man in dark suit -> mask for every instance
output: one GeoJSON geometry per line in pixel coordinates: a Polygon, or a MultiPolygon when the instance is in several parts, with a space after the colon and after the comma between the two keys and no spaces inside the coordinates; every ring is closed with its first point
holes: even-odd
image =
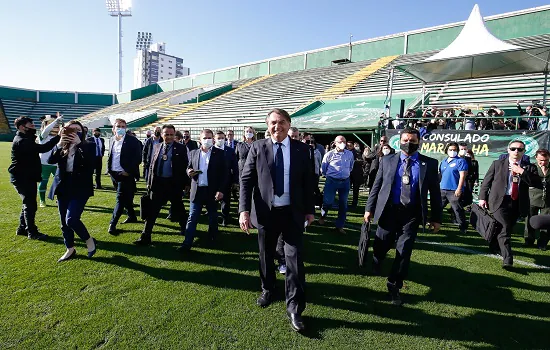
{"type": "Polygon", "coordinates": [[[183,144],[187,147],[188,155],[190,154],[190,151],[197,149],[198,149],[198,147],[197,142],[191,139],[190,132],[189,130],[184,130],[183,133],[183,144]]]}
{"type": "Polygon", "coordinates": [[[511,235],[513,227],[520,215],[527,216],[529,212],[529,188],[533,183],[532,172],[526,171],[531,165],[521,164],[525,149],[525,145],[522,141],[514,140],[508,145],[508,157],[494,161],[491,165],[486,174],[479,192],[479,207],[488,208],[495,218],[502,226],[502,228],[495,238],[490,244],[491,251],[497,253],[499,252],[503,259],[502,267],[509,270],[513,265],[513,258],[511,246],[511,235]]]}
{"type": "Polygon", "coordinates": [[[180,224],[181,231],[183,234],[185,222],[185,211],[181,194],[188,181],[186,170],[188,165],[187,152],[186,147],[179,143],[174,141],[175,137],[175,127],[170,124],[162,126],[162,133],[163,143],[156,144],[151,151],[150,168],[148,172],[147,183],[148,193],[152,201],[150,211],[147,216],[144,229],[140,238],[134,243],[138,245],[151,245],[151,235],[155,222],[162,207],[169,200],[171,204],[172,215],[180,224]]]}
{"type": "Polygon", "coordinates": [[[228,130],[227,133],[227,137],[226,146],[230,148],[234,151],[235,151],[237,146],[239,142],[238,141],[234,139],[234,131],[232,130],[228,130]]]}
{"type": "Polygon", "coordinates": [[[145,143],[143,144],[142,155],[142,160],[144,167],[144,175],[145,181],[147,181],[149,168],[150,168],[150,162],[152,151],[154,146],[163,142],[163,139],[161,135],[163,129],[158,125],[154,130],[154,134],[150,137],[146,139],[145,143]]]}
{"type": "Polygon", "coordinates": [[[232,186],[239,183],[238,172],[238,164],[236,154],[234,149],[226,145],[225,134],[221,131],[217,131],[214,139],[215,147],[223,150],[226,162],[227,172],[228,178],[226,183],[226,187],[223,192],[225,197],[221,201],[221,225],[226,226],[229,222],[229,215],[231,198],[232,186]]]}
{"type": "Polygon", "coordinates": [[[379,222],[373,247],[373,273],[379,275],[382,262],[395,241],[397,234],[396,253],[391,272],[387,280],[387,287],[391,295],[393,305],[402,305],[400,293],[404,280],[407,276],[412,250],[419,226],[424,225],[429,221],[435,232],[439,230],[442,218],[442,206],[438,175],[438,161],[418,153],[420,137],[419,131],[415,129],[404,129],[400,136],[400,146],[401,152],[382,157],[377,174],[366,205],[364,218],[367,223],[371,218],[379,222]],[[428,191],[430,195],[431,216],[428,221],[428,191]]]}
{"type": "Polygon", "coordinates": [[[218,232],[217,202],[222,200],[225,194],[226,184],[228,179],[226,163],[223,150],[213,147],[213,132],[209,129],[204,129],[201,133],[201,148],[191,151],[189,155],[189,163],[187,169],[187,174],[191,180],[189,217],[188,218],[185,233],[185,240],[178,249],[180,252],[185,253],[191,249],[195,235],[197,225],[203,206],[205,206],[209,217],[209,241],[214,242],[217,236],[218,232]]]}
{"type": "Polygon", "coordinates": [[[38,205],[36,199],[37,185],[42,179],[41,173],[42,167],[39,154],[50,151],[60,140],[60,136],[56,135],[50,140],[43,144],[36,143],[36,129],[31,118],[22,116],[17,118],[14,123],[17,132],[13,140],[11,154],[11,163],[8,169],[10,176],[10,181],[19,195],[22,201],[22,207],[20,215],[20,222],[16,234],[26,236],[30,239],[44,240],[48,236],[40,233],[35,223],[35,217],[38,205]]]}
{"type": "Polygon", "coordinates": [[[105,142],[104,138],[101,138],[101,132],[99,128],[95,128],[93,131],[93,136],[88,138],[87,141],[95,145],[95,154],[94,165],[95,177],[96,189],[102,189],[101,183],[102,167],[103,160],[102,159],[104,155],[105,151],[105,142]]]}
{"type": "Polygon", "coordinates": [[[136,223],[137,219],[133,205],[133,199],[136,187],[136,179],[139,179],[139,166],[141,162],[141,142],[136,138],[126,133],[127,122],[122,119],[116,119],[113,125],[113,132],[114,136],[110,138],[110,143],[108,161],[108,170],[117,191],[116,202],[113,212],[108,231],[111,235],[118,232],[116,226],[125,208],[129,217],[122,223],[136,223]]]}
{"type": "Polygon", "coordinates": [[[276,279],[275,275],[274,256],[279,234],[283,235],[286,266],[286,306],[292,329],[296,331],[303,331],[305,327],[301,315],[306,306],[305,293],[305,277],[302,250],[304,225],[310,225],[314,218],[314,205],[313,186],[314,182],[313,167],[310,157],[309,146],[297,140],[292,140],[287,136],[292,122],[289,115],[285,110],[276,108],[269,113],[266,119],[267,127],[271,137],[254,142],[251,147],[241,175],[239,206],[240,218],[240,227],[246,232],[254,226],[258,228],[258,238],[262,292],[257,301],[258,306],[267,307],[273,300],[276,279]]]}

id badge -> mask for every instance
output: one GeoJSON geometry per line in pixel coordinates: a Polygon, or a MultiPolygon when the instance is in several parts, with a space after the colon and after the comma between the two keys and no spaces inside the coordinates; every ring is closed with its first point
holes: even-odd
{"type": "Polygon", "coordinates": [[[519,183],[519,176],[513,176],[512,179],[513,183],[519,183]]]}
{"type": "Polygon", "coordinates": [[[410,181],[410,179],[409,175],[403,175],[402,178],[402,183],[406,185],[409,185],[410,181]]]}
{"type": "Polygon", "coordinates": [[[167,156],[165,153],[162,157],[162,160],[165,161],[166,161],[168,157],[167,156]]]}

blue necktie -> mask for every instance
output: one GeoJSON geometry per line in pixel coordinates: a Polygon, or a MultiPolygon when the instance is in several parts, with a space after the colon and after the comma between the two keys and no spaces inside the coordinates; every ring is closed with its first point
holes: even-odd
{"type": "Polygon", "coordinates": [[[275,161],[275,182],[274,180],[275,194],[280,198],[284,193],[284,161],[282,149],[282,143],[275,143],[278,147],[276,154],[275,161]]]}
{"type": "Polygon", "coordinates": [[[101,156],[101,149],[99,143],[100,142],[98,138],[94,139],[96,140],[96,151],[97,155],[96,153],[97,156],[101,156]]]}

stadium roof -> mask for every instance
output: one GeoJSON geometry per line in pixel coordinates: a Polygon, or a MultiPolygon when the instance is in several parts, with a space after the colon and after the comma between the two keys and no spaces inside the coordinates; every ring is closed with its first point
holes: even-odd
{"type": "Polygon", "coordinates": [[[477,4],[476,4],[460,34],[448,47],[420,63],[397,66],[397,68],[427,83],[455,80],[472,79],[499,76],[542,72],[547,71],[550,57],[550,47],[526,49],[502,41],[491,34],[486,27],[477,4]]]}

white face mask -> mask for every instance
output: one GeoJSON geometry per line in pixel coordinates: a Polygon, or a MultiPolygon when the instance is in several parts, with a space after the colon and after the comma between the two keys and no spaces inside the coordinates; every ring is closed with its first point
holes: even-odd
{"type": "Polygon", "coordinates": [[[223,148],[225,143],[225,140],[223,139],[218,139],[217,141],[216,139],[215,146],[218,148],[223,148]]]}
{"type": "Polygon", "coordinates": [[[458,154],[462,157],[466,156],[467,153],[466,152],[468,151],[464,150],[460,150],[458,154]]]}
{"type": "Polygon", "coordinates": [[[448,151],[447,153],[449,157],[454,158],[457,156],[457,152],[455,151],[448,151]]]}
{"type": "Polygon", "coordinates": [[[245,135],[246,138],[248,139],[252,139],[254,137],[254,133],[250,132],[246,132],[245,135]]]}
{"type": "Polygon", "coordinates": [[[356,145],[355,150],[360,151],[360,147],[358,145],[357,147],[356,145]]]}
{"type": "Polygon", "coordinates": [[[344,150],[346,146],[346,143],[344,142],[341,142],[337,143],[337,148],[340,150],[344,150]]]}
{"type": "Polygon", "coordinates": [[[390,154],[390,150],[388,149],[383,149],[382,152],[383,155],[386,155],[390,154]]]}
{"type": "Polygon", "coordinates": [[[212,147],[213,143],[213,139],[202,139],[202,144],[206,149],[210,149],[212,147]]]}
{"type": "Polygon", "coordinates": [[[122,136],[126,135],[126,129],[124,128],[117,128],[116,131],[117,136],[123,137],[122,136]]]}

